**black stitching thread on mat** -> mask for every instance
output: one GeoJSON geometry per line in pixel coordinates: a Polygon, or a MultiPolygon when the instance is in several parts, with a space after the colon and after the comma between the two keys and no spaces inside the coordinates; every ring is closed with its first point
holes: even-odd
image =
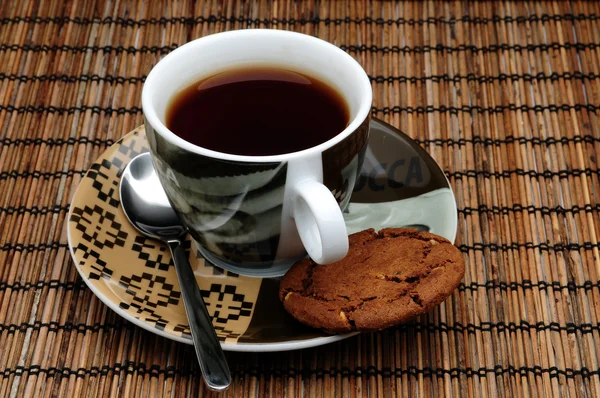
{"type": "Polygon", "coordinates": [[[520,204],[515,204],[511,206],[488,206],[483,204],[476,207],[466,207],[458,209],[458,213],[463,215],[484,214],[488,214],[507,215],[515,213],[540,213],[543,215],[548,215],[557,214],[561,215],[572,214],[578,214],[582,212],[588,213],[599,212],[600,210],[600,204],[593,205],[587,204],[583,206],[575,206],[568,208],[558,206],[551,208],[547,206],[537,207],[532,205],[524,206],[520,204]]]}
{"type": "MultiPolygon", "coordinates": [[[[540,377],[546,374],[551,378],[562,378],[572,379],[576,377],[587,379],[600,374],[600,369],[594,370],[584,367],[576,369],[570,368],[560,369],[556,366],[545,368],[538,366],[529,367],[525,366],[518,367],[511,365],[505,366],[497,365],[492,368],[483,367],[477,368],[451,368],[447,369],[430,367],[418,368],[414,366],[409,366],[405,369],[401,368],[378,368],[373,365],[363,367],[356,367],[352,369],[346,367],[325,369],[321,368],[312,369],[306,368],[299,369],[293,368],[270,368],[250,367],[242,369],[236,368],[232,369],[232,377],[256,377],[265,376],[277,378],[293,378],[298,377],[309,378],[314,376],[318,379],[327,376],[334,377],[338,376],[349,377],[379,376],[385,378],[398,378],[404,376],[431,378],[464,378],[502,376],[521,376],[525,377],[532,374],[540,377]]],[[[104,376],[122,373],[129,375],[136,373],[142,376],[147,374],[151,377],[157,377],[162,375],[165,379],[173,378],[177,375],[184,377],[198,375],[198,370],[194,368],[182,370],[169,366],[163,368],[155,364],[148,366],[143,363],[137,364],[133,361],[126,361],[122,364],[117,362],[113,366],[105,365],[74,369],[67,367],[59,368],[55,367],[43,368],[37,364],[26,367],[20,365],[0,371],[1,378],[8,378],[12,376],[33,375],[43,374],[50,378],[56,377],[63,378],[74,376],[78,378],[104,376]]]]}
{"type": "MultiPolygon", "coordinates": [[[[137,365],[132,361],[125,361],[125,364],[116,363],[112,366],[104,365],[102,367],[92,366],[88,369],[79,367],[76,371],[68,367],[58,368],[56,367],[42,368],[38,365],[31,365],[30,367],[16,366],[14,369],[8,368],[0,372],[3,378],[7,378],[12,375],[21,376],[25,373],[32,375],[44,374],[50,378],[56,377],[63,378],[67,378],[71,376],[76,376],[76,378],[82,378],[88,376],[94,377],[99,376],[105,376],[111,373],[119,373],[124,372],[129,375],[133,374],[137,372],[141,374],[145,373],[145,364],[137,365]]],[[[169,374],[175,376],[175,369],[168,367],[162,371],[166,376],[169,374]]],[[[155,373],[158,370],[154,369],[155,373]]]]}
{"type": "MultiPolygon", "coordinates": [[[[595,288],[600,290],[600,281],[594,282],[587,280],[580,284],[573,282],[568,282],[565,286],[556,281],[552,282],[540,281],[535,283],[529,280],[524,280],[520,282],[499,282],[490,280],[483,283],[473,282],[466,284],[461,282],[458,287],[458,291],[476,291],[480,289],[509,291],[515,291],[520,289],[527,290],[537,289],[541,290],[545,290],[549,288],[556,292],[566,290],[573,292],[580,290],[589,291],[595,288]]],[[[9,283],[0,281],[0,291],[8,290],[17,291],[25,291],[44,288],[74,290],[85,288],[86,286],[83,281],[73,282],[62,282],[58,280],[52,280],[48,281],[28,282],[23,283],[19,282],[9,283]]]]}
{"type": "Polygon", "coordinates": [[[500,376],[506,375],[515,376],[527,376],[531,373],[538,377],[548,373],[550,378],[564,377],[570,379],[576,377],[588,378],[600,374],[600,370],[590,370],[586,367],[575,369],[570,368],[560,369],[556,367],[544,368],[540,366],[526,367],[516,367],[512,365],[505,366],[497,365],[492,368],[451,368],[447,369],[430,367],[420,368],[409,366],[405,369],[399,368],[384,368],[380,369],[371,365],[364,368],[358,367],[351,369],[346,367],[325,369],[309,369],[305,368],[298,370],[293,368],[285,369],[268,368],[263,370],[259,368],[242,369],[232,372],[238,377],[238,372],[242,372],[241,376],[247,376],[258,377],[264,374],[274,377],[292,377],[301,376],[305,378],[313,376],[321,379],[326,375],[333,377],[337,376],[348,377],[379,376],[386,378],[407,376],[431,378],[441,378],[447,376],[454,379],[464,377],[470,378],[475,377],[500,376]]]}
{"type": "Polygon", "coordinates": [[[438,138],[434,139],[415,139],[416,142],[422,145],[434,144],[440,146],[446,145],[451,146],[464,146],[468,144],[490,146],[500,146],[517,143],[523,145],[542,146],[565,145],[581,143],[591,144],[596,143],[600,143],[600,138],[588,134],[571,137],[562,136],[557,138],[553,137],[542,138],[536,137],[526,138],[528,137],[516,137],[508,134],[504,139],[495,139],[477,136],[473,136],[473,138],[445,139],[438,138]]]}
{"type": "Polygon", "coordinates": [[[45,206],[41,207],[35,206],[30,207],[20,206],[16,207],[12,206],[4,207],[0,207],[0,214],[5,213],[8,215],[21,215],[26,213],[33,215],[59,214],[63,212],[67,212],[69,210],[69,206],[61,206],[57,205],[52,207],[45,206]]]}
{"type": "MultiPolygon", "coordinates": [[[[588,323],[581,324],[569,323],[562,325],[557,322],[551,322],[547,324],[543,322],[532,323],[525,321],[517,322],[480,322],[480,324],[464,324],[457,322],[450,324],[443,322],[432,324],[412,323],[397,326],[393,329],[401,332],[422,333],[447,333],[451,332],[458,333],[476,334],[478,332],[514,333],[518,331],[529,333],[533,331],[542,332],[546,331],[559,332],[565,332],[569,334],[586,334],[600,331],[600,325],[588,323]]],[[[91,325],[81,323],[75,324],[71,322],[60,324],[56,322],[43,322],[37,321],[33,323],[24,322],[20,324],[0,324],[0,332],[11,334],[18,332],[24,333],[30,330],[38,331],[43,328],[53,332],[63,331],[68,332],[77,332],[82,334],[99,332],[101,330],[105,332],[123,329],[133,329],[134,325],[129,323],[109,324],[96,323],[91,325]]]]}
{"type": "MultiPolygon", "coordinates": [[[[522,74],[511,74],[501,73],[496,76],[482,76],[471,73],[464,75],[457,75],[451,76],[447,74],[426,76],[370,76],[371,81],[377,83],[392,83],[396,82],[403,83],[415,83],[419,82],[424,83],[431,81],[435,83],[443,82],[452,83],[459,83],[463,80],[470,82],[476,82],[482,84],[488,83],[509,81],[513,82],[521,80],[527,82],[539,81],[580,80],[597,80],[600,76],[593,73],[589,74],[585,74],[577,71],[561,73],[554,72],[549,75],[541,72],[534,75],[526,73],[522,74]]],[[[0,73],[0,78],[3,76],[0,73]]]]}
{"type": "Polygon", "coordinates": [[[50,281],[26,282],[22,283],[17,281],[13,283],[0,282],[0,292],[5,290],[20,291],[26,291],[45,288],[52,289],[77,290],[83,289],[87,286],[83,281],[67,282],[62,282],[58,280],[48,280],[50,281]]]}
{"type": "Polygon", "coordinates": [[[510,104],[490,107],[474,106],[463,106],[459,107],[449,106],[444,106],[436,107],[432,106],[402,107],[398,106],[378,108],[373,106],[372,113],[376,114],[380,113],[382,114],[411,113],[422,114],[435,112],[457,114],[460,112],[467,113],[490,113],[488,114],[502,113],[509,111],[534,112],[538,113],[546,111],[552,112],[576,110],[577,111],[586,110],[590,112],[595,112],[600,110],[600,106],[591,104],[577,104],[573,105],[565,104],[554,104],[545,106],[539,105],[531,106],[510,104]]]}
{"type": "Polygon", "coordinates": [[[509,178],[514,175],[535,178],[541,178],[550,179],[556,177],[563,179],[570,177],[578,177],[584,175],[600,175],[600,170],[596,170],[589,168],[585,169],[577,169],[554,171],[547,170],[543,171],[526,170],[522,169],[506,170],[499,172],[492,172],[484,170],[473,170],[449,172],[445,173],[448,178],[460,179],[465,178],[475,178],[480,177],[489,178],[493,177],[498,178],[509,178]]]}
{"type": "Polygon", "coordinates": [[[91,24],[111,24],[129,26],[162,25],[171,23],[190,24],[212,23],[221,22],[274,25],[283,24],[296,25],[317,24],[322,23],[326,25],[355,24],[402,25],[447,24],[451,25],[459,23],[485,24],[494,23],[509,23],[578,21],[596,21],[599,17],[595,14],[574,14],[570,13],[549,15],[544,13],[540,15],[535,14],[526,16],[507,16],[477,17],[465,16],[458,18],[441,18],[431,17],[424,19],[402,18],[390,19],[366,17],[362,18],[353,18],[349,17],[341,18],[276,18],[267,19],[240,17],[230,17],[213,15],[193,17],[152,18],[146,19],[117,18],[107,17],[81,18],[59,17],[19,16],[1,19],[0,24],[18,23],[22,22],[39,24],[44,23],[70,23],[86,25],[91,24]]]}
{"type": "Polygon", "coordinates": [[[567,290],[570,292],[575,292],[578,290],[583,290],[587,292],[595,288],[600,290],[600,281],[593,282],[588,280],[584,281],[581,285],[571,281],[564,285],[556,281],[552,282],[540,281],[535,283],[529,280],[524,280],[520,282],[499,282],[490,280],[484,283],[470,282],[472,283],[466,284],[461,282],[458,287],[458,290],[462,292],[469,291],[477,291],[478,289],[495,290],[507,291],[528,290],[536,289],[543,290],[551,289],[555,292],[559,292],[563,290],[567,290]]]}
{"type": "Polygon", "coordinates": [[[51,241],[53,242],[45,243],[28,244],[18,243],[6,243],[0,247],[0,251],[30,252],[50,250],[62,248],[68,248],[68,243],[61,243],[57,241],[51,241]]]}
{"type": "MultiPolygon", "coordinates": [[[[595,248],[600,248],[600,244],[591,242],[573,243],[564,244],[560,243],[555,244],[545,243],[536,244],[529,242],[523,243],[514,242],[501,244],[491,243],[473,243],[472,245],[462,244],[457,246],[461,251],[466,253],[470,251],[481,251],[502,252],[523,249],[521,248],[552,252],[561,252],[566,250],[573,251],[580,251],[582,250],[589,251],[595,248]]],[[[58,241],[53,241],[46,243],[35,243],[31,244],[17,243],[6,243],[0,247],[0,251],[10,251],[25,252],[42,251],[52,249],[65,248],[69,246],[65,243],[61,243],[58,241]]]]}
{"type": "Polygon", "coordinates": [[[492,44],[488,46],[480,47],[473,45],[462,44],[454,47],[440,44],[433,46],[428,45],[420,46],[396,46],[358,45],[338,45],[343,50],[349,52],[362,53],[362,52],[387,54],[392,53],[403,53],[401,54],[414,53],[445,52],[451,53],[455,52],[490,53],[502,51],[514,51],[518,52],[525,51],[569,50],[574,49],[578,51],[593,50],[600,48],[600,43],[560,43],[555,42],[551,43],[531,44],[524,45],[500,43],[502,44],[492,44]]]}
{"type": "MultiPolygon", "coordinates": [[[[549,215],[556,214],[560,215],[586,213],[600,212],[600,204],[592,205],[588,204],[581,206],[576,205],[569,208],[565,208],[558,206],[551,208],[546,206],[536,207],[532,205],[524,206],[517,204],[510,207],[506,206],[499,207],[495,206],[488,207],[487,205],[483,204],[476,208],[472,207],[458,208],[457,212],[462,215],[485,214],[508,215],[514,213],[540,213],[543,215],[549,215]]],[[[29,214],[34,215],[59,214],[69,210],[69,205],[63,206],[58,205],[53,207],[45,206],[41,207],[35,206],[30,207],[22,206],[14,207],[16,206],[0,207],[0,213],[5,213],[9,215],[15,215],[29,214]]]]}
{"type": "MultiPolygon", "coordinates": [[[[579,284],[571,281],[564,285],[557,281],[549,282],[544,281],[534,282],[530,280],[524,280],[520,282],[507,282],[490,280],[483,283],[473,282],[466,284],[461,282],[457,289],[462,292],[467,291],[476,291],[480,289],[491,290],[512,291],[516,291],[520,289],[527,290],[537,289],[542,290],[551,289],[556,292],[567,290],[574,293],[578,290],[583,290],[587,292],[595,288],[600,290],[600,281],[595,282],[587,280],[579,284]]],[[[87,287],[83,281],[71,282],[62,282],[58,280],[51,280],[49,281],[26,282],[22,283],[17,281],[13,283],[0,282],[0,291],[8,290],[17,291],[24,291],[47,288],[50,289],[58,289],[75,290],[87,287]]]]}
{"type": "Polygon", "coordinates": [[[86,106],[86,105],[67,107],[43,106],[34,106],[32,105],[16,107],[12,105],[0,105],[0,111],[14,112],[19,113],[27,113],[44,112],[62,114],[71,114],[77,112],[83,112],[90,111],[94,114],[101,114],[99,113],[111,114],[116,113],[117,115],[128,114],[136,115],[142,113],[142,107],[116,107],[86,106]]]}
{"type": "Polygon", "coordinates": [[[474,334],[477,332],[493,332],[502,333],[506,332],[513,333],[518,331],[527,332],[535,331],[540,332],[547,331],[560,332],[587,334],[596,331],[600,331],[600,324],[581,324],[569,323],[562,325],[557,322],[551,322],[547,324],[543,322],[532,323],[525,321],[504,323],[503,321],[495,323],[491,322],[480,322],[479,325],[471,324],[463,324],[459,322],[449,324],[442,322],[435,324],[425,324],[419,323],[399,325],[395,329],[420,333],[424,332],[433,333],[441,332],[446,333],[450,332],[474,334]]]}
{"type": "MultiPolygon", "coordinates": [[[[408,113],[430,113],[435,112],[457,114],[460,112],[469,113],[502,113],[508,111],[535,112],[542,112],[547,111],[552,112],[576,110],[577,111],[586,110],[592,112],[600,111],[600,106],[589,104],[577,104],[573,105],[565,104],[543,106],[539,105],[532,106],[511,104],[491,107],[473,106],[464,106],[460,107],[448,106],[442,106],[438,107],[430,106],[406,107],[394,106],[395,107],[372,108],[372,113],[392,114],[405,112],[408,113]]],[[[36,106],[30,105],[24,106],[0,105],[0,111],[23,113],[46,112],[59,114],[91,111],[92,113],[117,114],[138,114],[142,113],[142,107],[112,107],[90,106],[86,105],[67,107],[45,106],[36,106]]]]}
{"type": "Polygon", "coordinates": [[[124,328],[129,329],[133,329],[135,325],[128,323],[112,324],[108,323],[104,324],[97,323],[90,325],[82,323],[75,324],[71,322],[68,322],[62,325],[57,322],[49,322],[45,323],[38,321],[31,323],[24,322],[18,325],[16,324],[0,324],[0,333],[5,331],[9,334],[13,334],[18,331],[23,333],[29,330],[38,331],[43,328],[47,328],[51,332],[56,332],[61,331],[70,332],[75,331],[84,334],[88,332],[97,332],[101,330],[107,332],[113,330],[118,330],[124,328]]]}
{"type": "MultiPolygon", "coordinates": [[[[578,177],[584,175],[588,176],[600,174],[600,170],[596,170],[589,168],[584,169],[577,169],[553,171],[548,170],[542,171],[527,170],[521,169],[506,170],[499,172],[494,172],[483,170],[470,170],[449,172],[445,171],[446,177],[457,179],[482,177],[487,178],[495,177],[496,178],[509,178],[514,175],[535,178],[541,178],[550,179],[557,177],[561,179],[565,179],[569,177],[578,177]]],[[[24,178],[45,179],[67,177],[72,177],[75,175],[83,175],[88,171],[84,170],[73,170],[46,172],[36,171],[20,171],[12,170],[10,171],[4,171],[0,172],[0,181],[8,179],[24,178]]]]}
{"type": "Polygon", "coordinates": [[[0,139],[0,145],[10,146],[12,145],[17,146],[46,145],[51,147],[55,146],[59,146],[81,144],[89,144],[93,146],[109,146],[115,143],[115,140],[109,139],[103,139],[97,138],[91,139],[87,137],[71,137],[66,139],[59,138],[55,139],[51,138],[47,139],[39,138],[27,138],[23,139],[19,138],[15,139],[5,138],[0,139]]]}
{"type": "Polygon", "coordinates": [[[63,75],[55,74],[31,76],[0,73],[0,80],[18,81],[23,83],[28,82],[62,82],[66,83],[87,82],[100,82],[121,84],[128,83],[135,84],[144,82],[147,76],[143,75],[139,77],[131,76],[126,77],[122,76],[115,76],[109,75],[101,76],[96,74],[88,75],[63,75]]]}
{"type": "MultiPolygon", "coordinates": [[[[393,53],[400,53],[404,54],[413,53],[417,54],[435,52],[455,52],[490,53],[504,51],[514,51],[518,52],[525,51],[574,50],[579,51],[600,49],[600,43],[548,43],[521,45],[517,44],[511,45],[505,43],[488,45],[484,47],[462,44],[455,47],[440,44],[433,46],[428,45],[420,46],[390,46],[364,45],[338,45],[342,50],[353,53],[361,53],[365,52],[386,54],[393,53]]],[[[62,51],[75,53],[94,52],[135,54],[140,53],[163,54],[170,52],[179,46],[175,43],[164,46],[143,46],[139,47],[131,46],[81,46],[59,45],[34,45],[0,44],[0,51],[48,52],[62,51]]]]}
{"type": "MultiPolygon", "coordinates": [[[[504,139],[494,139],[486,137],[474,136],[472,138],[444,139],[440,138],[430,139],[415,139],[416,142],[422,145],[434,144],[440,146],[446,145],[451,146],[464,146],[468,144],[477,145],[479,144],[487,146],[499,146],[516,143],[525,145],[526,144],[537,146],[567,145],[573,143],[600,143],[600,138],[588,134],[571,137],[548,137],[544,138],[534,137],[529,138],[525,137],[516,137],[508,134],[504,139]]],[[[10,146],[11,145],[20,146],[41,145],[56,146],[82,144],[89,144],[93,146],[108,146],[113,145],[116,141],[112,139],[103,139],[97,138],[91,139],[87,137],[78,137],[80,138],[56,139],[51,139],[34,138],[16,139],[6,138],[0,139],[0,145],[10,146]]]]}
{"type": "Polygon", "coordinates": [[[520,249],[527,249],[538,250],[542,252],[546,251],[551,252],[562,252],[567,250],[572,251],[590,251],[594,249],[600,248],[600,243],[585,242],[581,243],[559,244],[561,243],[553,244],[545,243],[535,244],[531,242],[521,243],[514,242],[509,244],[503,243],[504,244],[486,243],[488,244],[480,243],[475,243],[471,245],[462,244],[457,246],[461,251],[467,253],[470,251],[482,251],[498,252],[517,251],[520,249]]]}
{"type": "Polygon", "coordinates": [[[0,172],[0,181],[10,179],[24,178],[45,179],[68,177],[73,177],[74,175],[78,175],[82,176],[88,171],[84,170],[77,170],[57,171],[51,172],[29,171],[23,171],[21,172],[13,170],[14,171],[4,171],[0,172]]]}
{"type": "Polygon", "coordinates": [[[163,55],[172,51],[178,47],[178,45],[174,43],[167,46],[143,46],[139,47],[129,46],[83,46],[57,45],[31,45],[1,44],[0,47],[0,51],[8,51],[45,52],[49,52],[62,51],[75,53],[96,52],[106,52],[104,53],[114,52],[118,54],[122,53],[133,54],[144,53],[159,54],[163,55]]]}
{"type": "MultiPolygon", "coordinates": [[[[415,139],[416,142],[422,145],[434,144],[441,146],[445,145],[452,146],[464,146],[468,144],[492,146],[498,146],[516,143],[520,144],[543,145],[548,146],[561,144],[566,145],[573,143],[600,143],[600,138],[594,136],[589,134],[570,137],[548,137],[544,138],[534,137],[516,137],[512,135],[508,135],[501,139],[494,139],[486,137],[474,136],[472,138],[444,139],[440,138],[430,139],[415,139]]],[[[64,145],[87,144],[94,146],[108,146],[113,145],[116,141],[112,139],[106,139],[82,137],[76,138],[72,137],[67,139],[57,138],[59,139],[27,138],[23,139],[19,138],[15,139],[5,138],[0,139],[0,145],[18,145],[22,146],[37,145],[60,146],[64,145]]]]}
{"type": "MultiPolygon", "coordinates": [[[[459,83],[463,80],[482,84],[496,82],[513,81],[521,81],[529,82],[536,81],[583,80],[595,80],[600,78],[600,76],[593,73],[585,74],[579,71],[562,73],[554,72],[549,75],[541,72],[534,75],[526,73],[522,74],[511,74],[501,73],[496,76],[481,76],[471,73],[464,75],[457,75],[451,76],[447,74],[426,76],[369,76],[370,80],[375,83],[392,83],[396,82],[403,83],[415,83],[419,82],[424,83],[430,81],[436,83],[440,82],[459,83]]],[[[96,74],[88,75],[64,75],[56,74],[29,76],[24,75],[0,73],[0,80],[18,81],[23,83],[28,82],[62,82],[66,83],[89,82],[101,82],[113,84],[126,84],[124,83],[136,84],[143,83],[147,76],[143,75],[138,77],[134,76],[117,76],[109,75],[101,76],[96,74]]]]}

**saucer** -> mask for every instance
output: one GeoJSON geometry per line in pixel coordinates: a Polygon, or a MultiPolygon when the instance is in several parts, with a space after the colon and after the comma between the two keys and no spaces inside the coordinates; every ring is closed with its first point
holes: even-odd
{"type": "MultiPolygon", "coordinates": [[[[120,205],[119,194],[119,181],[126,164],[138,154],[148,151],[144,128],[140,126],[106,150],[87,172],[74,195],[68,217],[68,241],[71,254],[80,275],[96,296],[113,310],[129,321],[156,334],[191,345],[190,332],[172,260],[166,245],[142,235],[130,225],[120,205]]],[[[453,193],[443,172],[431,157],[411,139],[388,124],[374,119],[371,123],[371,131],[363,168],[350,203],[344,215],[349,233],[371,228],[411,226],[429,231],[454,241],[457,225],[457,211],[453,193]]],[[[278,279],[241,276],[215,267],[203,258],[188,237],[185,242],[191,264],[221,344],[225,350],[258,352],[291,350],[316,346],[338,341],[356,334],[329,335],[298,323],[286,313],[278,298],[278,279]]]]}

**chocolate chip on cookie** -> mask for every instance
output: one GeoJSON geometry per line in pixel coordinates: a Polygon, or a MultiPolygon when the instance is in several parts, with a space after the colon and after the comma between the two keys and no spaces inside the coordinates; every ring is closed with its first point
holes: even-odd
{"type": "Polygon", "coordinates": [[[334,333],[380,330],[406,321],[429,310],[446,299],[456,289],[464,274],[464,262],[461,252],[445,238],[413,229],[387,228],[377,233],[372,228],[349,236],[350,248],[346,257],[337,263],[319,265],[307,259],[295,264],[281,280],[279,294],[285,308],[294,318],[307,325],[334,333]]]}

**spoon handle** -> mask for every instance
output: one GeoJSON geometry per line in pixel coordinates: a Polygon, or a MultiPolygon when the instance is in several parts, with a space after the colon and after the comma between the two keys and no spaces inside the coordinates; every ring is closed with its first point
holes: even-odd
{"type": "Polygon", "coordinates": [[[190,264],[186,254],[179,240],[167,241],[171,250],[179,282],[193,341],[202,374],[207,385],[211,390],[221,391],[227,388],[231,382],[231,375],[222,349],[217,337],[190,264]]]}

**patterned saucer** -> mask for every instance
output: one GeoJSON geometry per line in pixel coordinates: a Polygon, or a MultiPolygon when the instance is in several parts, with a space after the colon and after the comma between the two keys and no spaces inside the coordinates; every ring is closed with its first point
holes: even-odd
{"type": "MultiPolygon", "coordinates": [[[[189,329],[172,260],[167,247],[160,242],[145,238],[129,224],[120,206],[118,187],[121,175],[128,162],[137,155],[148,150],[143,126],[139,126],[113,145],[91,166],[74,195],[68,218],[68,238],[70,250],[78,271],[88,286],[105,304],[132,323],[165,337],[191,344],[189,329]]],[[[437,164],[426,152],[407,136],[381,121],[373,120],[367,153],[362,171],[345,216],[349,233],[372,227],[378,229],[385,227],[413,225],[454,240],[457,226],[457,214],[454,196],[447,180],[437,164]]],[[[199,254],[188,238],[185,242],[196,277],[223,348],[234,351],[282,351],[322,345],[349,337],[353,334],[331,336],[299,324],[286,313],[278,299],[278,279],[247,277],[224,271],[212,265],[199,254]]]]}

